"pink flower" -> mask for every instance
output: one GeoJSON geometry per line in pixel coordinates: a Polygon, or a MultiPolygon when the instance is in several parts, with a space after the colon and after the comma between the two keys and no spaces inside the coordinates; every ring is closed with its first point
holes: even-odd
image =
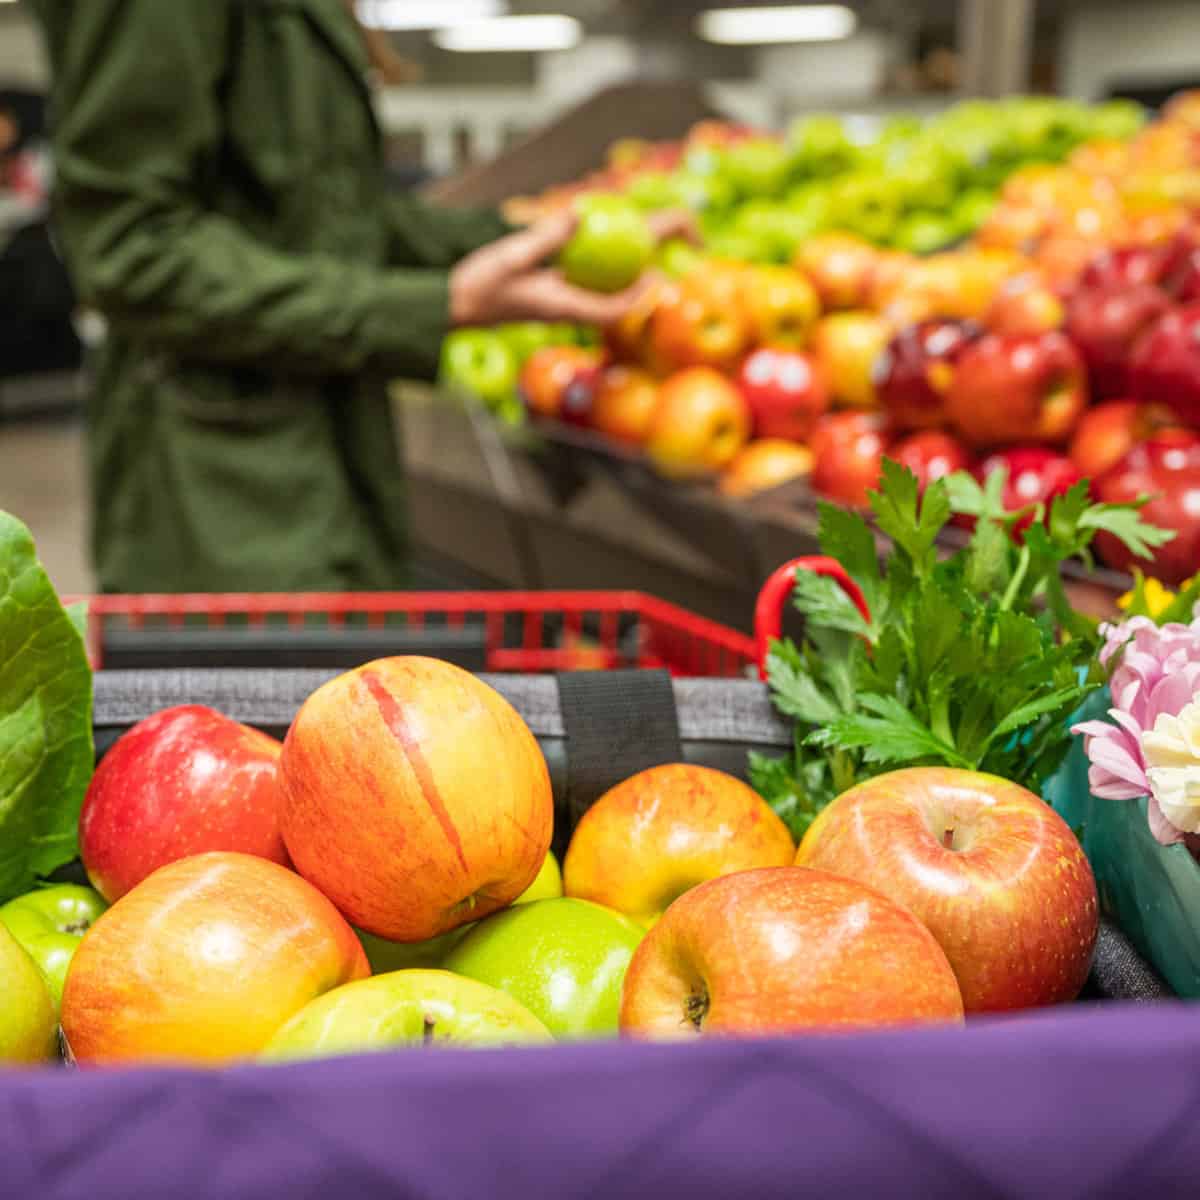
{"type": "Polygon", "coordinates": [[[1174,624],[1159,628],[1148,618],[1137,617],[1117,626],[1102,626],[1106,642],[1099,656],[1101,664],[1113,667],[1109,684],[1113,705],[1109,712],[1112,723],[1100,720],[1083,723],[1071,731],[1085,736],[1085,750],[1090,761],[1089,782],[1094,796],[1124,801],[1149,796],[1149,823],[1156,839],[1166,844],[1183,840],[1184,834],[1167,819],[1154,796],[1142,740],[1155,729],[1160,716],[1177,717],[1200,693],[1200,618],[1188,625],[1174,624]]]}

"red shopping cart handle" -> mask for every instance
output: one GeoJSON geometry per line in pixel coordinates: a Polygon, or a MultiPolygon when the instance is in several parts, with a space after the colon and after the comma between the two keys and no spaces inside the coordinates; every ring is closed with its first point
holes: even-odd
{"type": "Polygon", "coordinates": [[[767,678],[766,663],[771,644],[781,636],[783,608],[794,589],[797,572],[806,571],[836,579],[866,620],[870,620],[869,610],[861,590],[838,561],[828,557],[815,556],[795,559],[778,568],[767,580],[760,592],[755,608],[755,639],[761,679],[767,678]]]}

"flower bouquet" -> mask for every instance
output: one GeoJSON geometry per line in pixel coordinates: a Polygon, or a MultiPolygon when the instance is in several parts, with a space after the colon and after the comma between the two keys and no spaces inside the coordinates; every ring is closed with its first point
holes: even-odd
{"type": "Polygon", "coordinates": [[[1174,596],[1155,582],[1142,580],[1126,602],[1127,619],[1106,627],[1098,662],[1109,678],[1107,687],[1091,696],[1072,725],[1077,740],[1060,771],[1045,784],[1044,795],[1078,832],[1095,872],[1103,906],[1179,995],[1200,999],[1200,611],[1200,578],[1174,596]]]}

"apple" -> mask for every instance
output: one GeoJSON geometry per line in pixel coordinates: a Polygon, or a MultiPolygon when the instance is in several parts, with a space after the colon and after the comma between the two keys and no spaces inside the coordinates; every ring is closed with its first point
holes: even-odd
{"type": "MultiPolygon", "coordinates": [[[[1149,524],[1176,531],[1176,538],[1155,550],[1153,566],[1146,569],[1166,584],[1179,585],[1195,575],[1200,564],[1200,434],[1190,429],[1166,429],[1135,445],[1126,455],[1095,481],[1094,490],[1101,503],[1126,503],[1147,495],[1152,497],[1140,514],[1149,524]]],[[[1122,543],[1103,531],[1096,538],[1097,552],[1109,565],[1126,571],[1142,563],[1122,543]]]]}
{"type": "Polygon", "coordinates": [[[12,900],[0,908],[0,921],[19,942],[43,973],[57,1009],[60,1004],[67,970],[83,935],[107,908],[104,899],[93,889],[76,885],[62,884],[43,888],[12,900]]]}
{"type": "Polygon", "coordinates": [[[1149,328],[1136,344],[1130,362],[1130,388],[1132,397],[1144,403],[1160,403],[1170,409],[1182,424],[1200,428],[1200,303],[1193,303],[1168,313],[1149,328]]]}
{"type": "Polygon", "coordinates": [[[678,372],[662,385],[657,406],[646,440],[647,451],[657,468],[667,477],[684,478],[719,471],[729,463],[746,442],[750,431],[750,415],[744,400],[730,381],[712,368],[698,367],[678,372]]]}
{"type": "Polygon", "coordinates": [[[618,362],[644,367],[656,375],[668,374],[672,367],[662,357],[655,344],[654,323],[660,308],[672,306],[678,302],[678,280],[652,279],[632,300],[624,316],[603,332],[610,356],[618,362]]]}
{"type": "Polygon", "coordinates": [[[945,403],[958,361],[966,347],[980,335],[979,327],[971,322],[935,319],[904,328],[888,342],[875,366],[875,385],[880,401],[898,429],[915,429],[940,428],[946,421],[945,403]]]}
{"type": "Polygon", "coordinates": [[[1098,929],[1098,903],[1095,879],[1077,839],[1061,817],[1038,797],[1013,782],[980,773],[939,767],[899,770],[862,783],[839,797],[820,814],[803,839],[796,864],[833,872],[877,889],[920,919],[941,945],[957,977],[966,1013],[997,1012],[1074,1001],[1087,977],[1098,929]]]}
{"type": "Polygon", "coordinates": [[[594,429],[617,441],[634,444],[642,444],[648,435],[659,401],[659,382],[644,369],[617,364],[601,372],[591,401],[590,422],[594,429]]]}
{"type": "Polygon", "coordinates": [[[444,386],[464,392],[490,404],[498,404],[513,395],[517,386],[520,363],[509,342],[499,332],[483,329],[465,329],[452,332],[445,340],[441,357],[440,378],[444,386]]]}
{"type": "Polygon", "coordinates": [[[563,864],[564,894],[614,908],[645,925],[653,924],[676,897],[706,879],[754,867],[779,866],[790,863],[795,847],[787,827],[762,798],[743,782],[718,770],[680,763],[642,771],[608,791],[584,815],[573,833],[563,864]]]}
{"type": "Polygon", "coordinates": [[[763,137],[743,139],[725,149],[720,159],[719,172],[733,187],[740,196],[750,198],[775,196],[784,189],[791,169],[790,157],[784,146],[776,140],[763,137]]]}
{"type": "Polygon", "coordinates": [[[710,880],[677,899],[643,941],[627,971],[620,1016],[621,1031],[636,1038],[681,1040],[705,1035],[775,1035],[807,1031],[830,1031],[936,1022],[962,1023],[963,1001],[946,956],[929,931],[914,915],[868,886],[827,872],[794,867],[744,871],[710,880]]]}
{"type": "Polygon", "coordinates": [[[887,449],[887,457],[906,467],[916,475],[921,493],[932,483],[939,479],[960,471],[970,470],[971,461],[969,453],[956,438],[940,430],[925,430],[908,436],[887,449]]]}
{"type": "Polygon", "coordinates": [[[727,497],[743,498],[759,492],[772,489],[812,473],[814,458],[812,451],[807,447],[788,440],[768,438],[752,442],[739,452],[722,474],[718,482],[718,490],[727,497]]]}
{"type": "Polygon", "coordinates": [[[813,354],[835,403],[857,408],[874,408],[879,404],[875,384],[877,364],[892,337],[892,325],[880,315],[867,312],[840,312],[826,317],[818,323],[813,342],[813,354]]]}
{"type": "Polygon", "coordinates": [[[444,661],[420,657],[382,659],[338,676],[313,693],[298,712],[285,741],[280,770],[283,787],[281,831],[297,870],[330,898],[355,926],[390,941],[421,942],[507,906],[529,887],[543,865],[552,837],[553,801],[546,762],[531,732],[510,703],[472,674],[444,661]]]}
{"type": "Polygon", "coordinates": [[[266,859],[238,853],[209,852],[164,865],[119,900],[85,933],[68,971],[62,1002],[62,1029],[75,1059],[86,1064],[126,1061],[224,1062],[257,1054],[283,1023],[319,994],[370,973],[367,960],[355,934],[330,901],[296,873],[266,859]]]}
{"type": "Polygon", "coordinates": [[[1066,309],[1060,296],[1035,274],[1024,274],[1013,277],[1004,283],[984,315],[983,322],[992,333],[1003,335],[1031,335],[1061,328],[1066,320],[1066,309]]]}
{"type": "Polygon", "coordinates": [[[285,865],[289,862],[279,827],[280,796],[277,771],[282,746],[274,739],[201,705],[166,709],[136,724],[117,741],[98,766],[83,803],[79,827],[80,854],[92,885],[111,904],[164,864],[208,850],[226,850],[254,854],[285,865]]]}
{"type": "Polygon", "coordinates": [[[589,406],[578,398],[588,393],[603,365],[603,357],[594,350],[573,346],[556,346],[540,349],[530,356],[520,374],[519,392],[527,408],[536,415],[554,419],[578,418],[581,409],[585,412],[589,406]]]}
{"type": "Polygon", "coordinates": [[[953,243],[961,236],[962,227],[958,213],[949,211],[945,213],[925,211],[911,213],[897,221],[892,238],[893,244],[901,250],[918,255],[932,253],[942,250],[953,243]]]}
{"type": "Polygon", "coordinates": [[[747,357],[738,373],[738,387],[751,413],[754,436],[761,438],[785,439],[803,443],[809,438],[818,420],[829,408],[829,396],[825,381],[813,358],[798,351],[761,348],[747,357]]]}
{"type": "Polygon", "coordinates": [[[799,247],[794,264],[813,284],[825,309],[855,309],[867,304],[873,275],[880,253],[867,241],[852,234],[842,233],[827,233],[810,238],[799,247]]]}
{"type": "Polygon", "coordinates": [[[446,969],[498,989],[520,1002],[559,1039],[617,1034],[622,982],[630,960],[644,934],[644,928],[619,912],[582,899],[562,898],[541,901],[496,914],[477,924],[446,959],[446,969]]]}
{"type": "Polygon", "coordinates": [[[57,1021],[54,1003],[45,978],[29,955],[4,925],[0,926],[0,1064],[29,1064],[47,1061],[55,1056],[57,1048],[57,1021]]]}
{"type": "Polygon", "coordinates": [[[1113,466],[1137,444],[1170,425],[1170,414],[1159,405],[1145,405],[1129,399],[1108,400],[1087,410],[1079,420],[1069,448],[1069,456],[1082,476],[1095,480],[1113,466]]]}
{"type": "Polygon", "coordinates": [[[1128,395],[1130,390],[1130,362],[1134,346],[1142,335],[1170,310],[1171,302],[1162,290],[1150,284],[1128,284],[1095,291],[1077,290],[1070,301],[1067,331],[1087,363],[1091,391],[1099,400],[1128,395]]]}
{"type": "Polygon", "coordinates": [[[851,506],[866,507],[869,503],[868,492],[878,486],[887,440],[887,424],[882,414],[869,412],[831,413],[819,422],[810,442],[814,457],[812,483],[814,490],[827,499],[851,506]]]}
{"type": "Polygon", "coordinates": [[[755,345],[801,350],[809,343],[821,310],[819,298],[814,288],[804,276],[791,268],[778,266],[759,266],[747,269],[743,277],[743,301],[750,319],[750,339],[755,345]]]}
{"type": "Polygon", "coordinates": [[[947,410],[952,427],[970,446],[981,447],[1024,440],[1053,443],[1066,442],[1087,404],[1086,371],[1080,354],[1063,333],[1052,331],[1040,334],[1003,337],[988,333],[963,351],[948,396],[947,410]]]}
{"type": "Polygon", "coordinates": [[[573,236],[561,253],[560,266],[568,281],[576,286],[597,292],[614,293],[628,288],[640,277],[648,265],[656,247],[656,241],[648,223],[636,205],[621,196],[597,194],[581,198],[576,204],[578,224],[573,236]]]}
{"type": "MultiPolygon", "coordinates": [[[[1014,512],[1040,504],[1048,507],[1054,498],[1065,494],[1083,478],[1072,459],[1046,448],[1025,446],[995,452],[984,458],[974,470],[977,479],[982,483],[994,472],[1003,469],[1007,474],[1002,500],[1005,511],[1014,512]]],[[[1035,515],[1033,510],[1013,527],[1014,536],[1018,536],[1033,522],[1035,515]]],[[[959,523],[969,527],[974,523],[968,518],[959,523]]]]}
{"type": "Polygon", "coordinates": [[[893,250],[885,250],[878,253],[871,275],[864,306],[873,311],[884,312],[895,295],[903,289],[907,277],[913,266],[915,259],[911,254],[893,250]]]}
{"type": "Polygon", "coordinates": [[[710,266],[685,278],[665,293],[653,319],[651,338],[651,352],[657,360],[677,367],[708,366],[723,370],[732,368],[750,345],[752,334],[750,319],[743,300],[742,268],[710,266]]]}
{"type": "Polygon", "coordinates": [[[312,1000],[277,1031],[261,1052],[261,1061],[274,1063],[345,1056],[410,1047],[490,1047],[547,1044],[555,1040],[540,1020],[504,992],[441,969],[397,970],[342,985],[312,1000]]]}

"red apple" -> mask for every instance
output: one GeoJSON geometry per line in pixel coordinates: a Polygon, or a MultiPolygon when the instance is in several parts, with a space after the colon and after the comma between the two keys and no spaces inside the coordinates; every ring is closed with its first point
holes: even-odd
{"type": "Polygon", "coordinates": [[[1094,489],[1102,503],[1124,503],[1148,494],[1153,497],[1142,511],[1143,519],[1156,526],[1177,531],[1177,537],[1156,550],[1152,567],[1134,556],[1124,545],[1107,533],[1099,533],[1095,542],[1100,556],[1111,566],[1126,570],[1138,565],[1168,584],[1180,584],[1200,571],[1200,433],[1183,429],[1163,430],[1137,445],[1095,482],[1094,489]]]}
{"type": "Polygon", "coordinates": [[[1169,408],[1181,422],[1192,427],[1200,427],[1200,303],[1188,305],[1162,316],[1140,339],[1134,349],[1130,364],[1131,391],[1134,398],[1144,403],[1162,404],[1169,408]]]}
{"type": "Polygon", "coordinates": [[[799,442],[807,441],[817,421],[829,407],[829,395],[822,375],[811,357],[798,351],[762,348],[747,357],[738,373],[738,386],[752,414],[754,436],[761,438],[788,439],[799,442]]]}
{"type": "Polygon", "coordinates": [[[945,953],[917,918],[870,887],[825,871],[785,867],[747,871],[714,879],[687,892],[671,906],[638,947],[626,973],[620,1019],[624,1034],[648,1039],[685,1039],[705,1035],[768,1035],[818,1030],[839,1030],[962,1020],[963,1002],[945,953]]]}
{"type": "Polygon", "coordinates": [[[718,489],[723,495],[739,498],[775,488],[799,478],[811,476],[814,459],[811,449],[788,440],[768,438],[752,442],[739,452],[722,474],[718,482],[718,489]]]}
{"type": "Polygon", "coordinates": [[[1117,399],[1100,404],[1086,411],[1080,419],[1070,445],[1069,455],[1082,476],[1095,480],[1113,466],[1134,446],[1170,424],[1170,414],[1160,406],[1146,405],[1127,399],[1117,399]]]}
{"type": "Polygon", "coordinates": [[[757,345],[799,350],[808,345],[821,309],[820,300],[814,288],[805,276],[790,268],[779,266],[757,266],[746,269],[742,282],[742,298],[750,322],[750,342],[757,345]]]}
{"type": "Polygon", "coordinates": [[[712,368],[698,367],[676,373],[663,384],[646,443],[648,453],[660,471],[673,479],[704,475],[725,468],[749,438],[751,419],[745,401],[731,382],[712,368]]]}
{"type": "Polygon", "coordinates": [[[1003,335],[1034,334],[1061,328],[1066,316],[1064,305],[1058,294],[1035,275],[1027,274],[1014,277],[1003,284],[984,316],[984,323],[991,332],[1003,335]]]}
{"type": "Polygon", "coordinates": [[[940,428],[946,421],[945,403],[958,361],[965,349],[980,333],[979,327],[971,322],[935,319],[905,328],[890,341],[876,364],[875,379],[878,395],[892,422],[900,429],[940,428]]]}
{"type": "Polygon", "coordinates": [[[287,733],[280,765],[283,794],[281,829],[296,870],[332,899],[354,925],[389,941],[416,942],[433,938],[508,905],[524,892],[541,869],[552,838],[553,802],[547,765],[536,740],[512,705],[477,677],[447,662],[421,657],[399,657],[376,661],[330,680],[306,700],[287,733]]]}
{"type": "Polygon", "coordinates": [[[835,232],[815,236],[802,243],[795,257],[795,265],[814,285],[824,308],[828,310],[860,308],[867,304],[880,251],[868,242],[853,235],[835,232]]]}
{"type": "Polygon", "coordinates": [[[1098,928],[1097,890],[1091,870],[1077,839],[1065,822],[1040,798],[1011,781],[974,772],[932,767],[897,771],[863,783],[838,798],[814,821],[798,852],[797,863],[857,879],[906,907],[932,931],[955,971],[967,1013],[996,1012],[1073,1001],[1086,981],[1098,928]]]}
{"type": "Polygon", "coordinates": [[[182,858],[207,851],[240,851],[287,865],[289,861],[279,828],[280,795],[276,770],[282,748],[280,742],[204,706],[169,708],[135,725],[115,743],[99,765],[88,788],[80,818],[80,853],[92,885],[112,904],[158,868],[182,858]]]}
{"type": "Polygon", "coordinates": [[[1164,266],[1165,261],[1164,246],[1128,246],[1106,249],[1092,259],[1079,278],[1079,288],[1084,291],[1104,291],[1108,289],[1160,284],[1165,273],[1164,266]]]}
{"type": "Polygon", "coordinates": [[[590,417],[593,428],[609,437],[622,442],[641,444],[647,437],[659,400],[659,383],[646,370],[616,364],[601,373],[591,401],[590,417]]]}
{"type": "Polygon", "coordinates": [[[1129,367],[1133,349],[1139,338],[1171,308],[1171,302],[1162,290],[1150,284],[1114,286],[1104,290],[1079,290],[1071,299],[1068,312],[1067,331],[1087,363],[1091,391],[1096,398],[1103,399],[1127,395],[1130,388],[1129,367]]]}
{"type": "Polygon", "coordinates": [[[706,366],[731,370],[751,344],[751,324],[743,303],[741,271],[728,268],[706,267],[683,278],[675,289],[667,293],[654,316],[651,333],[653,352],[657,358],[676,367],[706,366]]]}
{"type": "Polygon", "coordinates": [[[952,427],[970,446],[983,447],[1020,441],[1066,442],[1087,403],[1086,370],[1079,353],[1064,333],[1053,331],[1041,334],[1003,337],[989,333],[963,350],[948,396],[948,411],[952,427]]]}
{"type": "Polygon", "coordinates": [[[578,347],[544,347],[534,353],[526,363],[521,373],[519,385],[520,394],[530,411],[540,416],[564,420],[573,415],[582,407],[576,399],[568,410],[567,399],[573,389],[579,389],[581,384],[586,387],[595,376],[602,364],[601,356],[594,351],[578,347]]]}
{"type": "MultiPolygon", "coordinates": [[[[1083,477],[1072,460],[1045,447],[1019,447],[993,453],[982,460],[975,469],[975,475],[982,484],[988,476],[1002,468],[1008,473],[1002,500],[1005,511],[1014,512],[1040,504],[1048,506],[1055,497],[1066,494],[1083,477]]],[[[1013,536],[1017,536],[1035,520],[1035,511],[1031,512],[1013,527],[1013,536]]],[[[968,518],[959,523],[971,528],[973,521],[968,518]]]]}
{"type": "Polygon", "coordinates": [[[171,863],[144,880],[97,920],[78,945],[66,978],[61,1022],[73,1056],[83,1063],[146,1062],[225,1062],[255,1056],[286,1021],[317,996],[371,973],[359,939],[328,898],[295,873],[265,859],[234,853],[206,853],[171,863]]]}
{"type": "Polygon", "coordinates": [[[917,476],[921,493],[933,482],[948,475],[969,469],[971,464],[970,455],[962,444],[949,434],[938,430],[926,430],[908,436],[889,448],[887,452],[887,457],[908,468],[917,476]]]}
{"type": "Polygon", "coordinates": [[[878,486],[887,440],[887,424],[880,414],[867,412],[831,413],[819,422],[810,442],[814,457],[812,484],[814,489],[825,498],[852,506],[865,507],[869,504],[868,492],[878,486]]]}
{"type": "Polygon", "coordinates": [[[813,341],[813,355],[835,403],[854,408],[876,408],[879,403],[875,382],[878,363],[892,336],[893,326],[887,319],[869,312],[838,312],[824,318],[817,325],[813,341]]]}

